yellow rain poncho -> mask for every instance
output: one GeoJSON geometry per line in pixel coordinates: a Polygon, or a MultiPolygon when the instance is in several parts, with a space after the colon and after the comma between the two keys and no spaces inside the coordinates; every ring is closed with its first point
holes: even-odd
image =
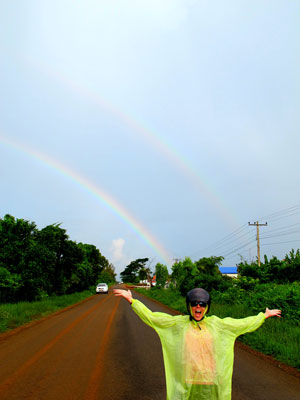
{"type": "Polygon", "coordinates": [[[163,313],[150,311],[141,301],[133,299],[131,307],[142,320],[156,331],[160,338],[162,346],[166,377],[167,395],[167,400],[231,400],[231,386],[234,352],[234,342],[239,335],[253,331],[260,327],[266,318],[262,312],[256,316],[240,319],[226,318],[222,319],[215,316],[206,317],[199,322],[191,321],[188,315],[173,316],[163,313]]]}

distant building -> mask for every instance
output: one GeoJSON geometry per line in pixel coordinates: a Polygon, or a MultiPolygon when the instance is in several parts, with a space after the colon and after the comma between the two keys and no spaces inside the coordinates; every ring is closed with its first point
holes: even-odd
{"type": "Polygon", "coordinates": [[[152,278],[152,286],[156,286],[156,276],[155,274],[152,278]]]}
{"type": "Polygon", "coordinates": [[[221,275],[225,275],[233,278],[237,278],[238,274],[237,267],[221,267],[219,268],[221,273],[223,274],[221,275]]]}
{"type": "Polygon", "coordinates": [[[151,280],[151,285],[150,284],[149,280],[148,279],[142,280],[141,279],[139,283],[150,287],[151,286],[157,286],[156,285],[156,275],[154,275],[151,280]]]}
{"type": "Polygon", "coordinates": [[[139,283],[141,285],[150,286],[150,284],[148,280],[147,279],[145,280],[140,280],[139,283]]]}

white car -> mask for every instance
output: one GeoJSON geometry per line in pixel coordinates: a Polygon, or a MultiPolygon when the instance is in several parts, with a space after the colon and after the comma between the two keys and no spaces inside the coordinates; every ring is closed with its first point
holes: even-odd
{"type": "Polygon", "coordinates": [[[106,293],[107,295],[108,291],[108,285],[105,283],[99,283],[96,287],[96,293],[106,293]]]}

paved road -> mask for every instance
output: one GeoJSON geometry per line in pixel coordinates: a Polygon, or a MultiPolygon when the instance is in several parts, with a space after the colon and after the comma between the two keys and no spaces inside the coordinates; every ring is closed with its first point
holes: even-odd
{"type": "MultiPolygon", "coordinates": [[[[133,312],[127,302],[122,299],[116,298],[111,294],[95,296],[78,305],[35,324],[8,334],[0,335],[0,398],[4,400],[91,400],[95,399],[108,400],[165,400],[165,391],[164,372],[159,339],[153,330],[143,324],[133,312]]],[[[300,400],[300,379],[285,372],[242,349],[237,349],[233,389],[233,400],[300,400]]],[[[170,311],[163,306],[143,297],[143,302],[155,311],[170,311]]]]}

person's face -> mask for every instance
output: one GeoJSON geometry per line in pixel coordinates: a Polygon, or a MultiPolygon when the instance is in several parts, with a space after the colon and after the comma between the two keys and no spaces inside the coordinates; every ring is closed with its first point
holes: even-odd
{"type": "Polygon", "coordinates": [[[193,316],[196,321],[200,321],[204,316],[206,312],[207,307],[205,303],[201,302],[197,302],[197,305],[194,305],[192,301],[191,306],[193,316]]]}

